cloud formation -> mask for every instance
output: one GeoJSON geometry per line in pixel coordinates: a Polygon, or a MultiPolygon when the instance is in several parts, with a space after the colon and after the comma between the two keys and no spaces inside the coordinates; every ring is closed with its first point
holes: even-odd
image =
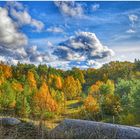
{"type": "Polygon", "coordinates": [[[72,17],[82,16],[84,12],[83,13],[83,9],[81,5],[75,2],[71,1],[55,1],[54,3],[59,9],[62,14],[72,17]]]}
{"type": "Polygon", "coordinates": [[[54,59],[55,55],[54,57],[48,52],[41,52],[39,51],[37,46],[33,46],[29,48],[26,50],[26,51],[28,55],[28,60],[29,58],[30,62],[39,63],[45,63],[49,62],[54,61],[55,57],[54,59]]]}
{"type": "Polygon", "coordinates": [[[77,35],[71,37],[67,40],[59,44],[58,48],[55,50],[53,54],[57,55],[60,59],[70,61],[80,61],[101,59],[114,55],[114,52],[106,46],[103,46],[99,40],[94,33],[88,32],[79,32],[75,34],[77,35]]]}
{"type": "Polygon", "coordinates": [[[138,20],[138,16],[134,14],[129,14],[131,15],[128,15],[129,20],[131,24],[130,25],[130,29],[129,29],[125,32],[130,33],[135,33],[136,32],[135,25],[135,24],[138,20]]]}
{"type": "Polygon", "coordinates": [[[23,46],[27,45],[28,41],[27,36],[24,34],[20,32],[19,31],[18,29],[11,18],[9,17],[7,9],[0,7],[0,44],[1,48],[9,49],[13,50],[22,48],[23,46]]]}
{"type": "Polygon", "coordinates": [[[64,31],[62,28],[58,27],[51,27],[47,29],[48,32],[57,33],[63,33],[64,31]]]}
{"type": "Polygon", "coordinates": [[[34,62],[39,62],[46,61],[48,60],[47,55],[38,51],[37,52],[37,48],[33,47],[31,51],[29,47],[28,46],[28,37],[22,32],[20,30],[21,27],[27,24],[32,24],[32,26],[35,26],[37,30],[41,30],[42,28],[41,24],[36,20],[31,17],[27,11],[26,11],[24,6],[18,2],[9,2],[8,1],[7,6],[9,6],[4,8],[0,7],[0,60],[7,61],[11,63],[9,64],[17,63],[18,61],[23,62],[29,62],[27,63],[34,62]],[[24,11],[16,11],[17,9],[20,10],[22,9],[24,11]],[[15,18],[17,19],[15,22],[15,18]]]}
{"type": "Polygon", "coordinates": [[[21,3],[17,2],[8,2],[7,5],[7,9],[9,10],[10,14],[15,21],[16,19],[16,23],[20,26],[26,25],[30,25],[32,27],[36,29],[36,31],[41,31],[44,27],[44,23],[31,17],[31,16],[28,12],[27,10],[21,3]]]}

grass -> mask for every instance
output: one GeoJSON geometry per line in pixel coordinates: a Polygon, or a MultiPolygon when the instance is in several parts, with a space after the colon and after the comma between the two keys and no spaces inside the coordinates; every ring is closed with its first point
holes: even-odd
{"type": "Polygon", "coordinates": [[[52,129],[56,127],[60,122],[66,118],[73,118],[77,115],[80,110],[81,102],[80,104],[79,100],[68,100],[70,101],[66,101],[66,105],[65,112],[64,112],[60,115],[59,115],[52,119],[47,120],[45,123],[49,129],[52,129]]]}

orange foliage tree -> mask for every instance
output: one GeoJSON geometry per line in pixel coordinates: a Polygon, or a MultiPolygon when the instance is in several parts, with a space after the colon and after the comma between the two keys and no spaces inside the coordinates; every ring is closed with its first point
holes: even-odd
{"type": "Polygon", "coordinates": [[[62,89],[62,78],[60,76],[56,76],[56,80],[55,84],[57,89],[62,89]]]}
{"type": "Polygon", "coordinates": [[[33,114],[41,117],[42,120],[45,116],[45,113],[48,112],[55,112],[57,109],[57,104],[53,98],[52,97],[49,91],[47,84],[46,85],[45,81],[43,81],[41,86],[39,90],[34,95],[32,101],[33,112],[32,112],[33,114]]]}
{"type": "Polygon", "coordinates": [[[90,112],[95,113],[99,112],[99,105],[96,99],[94,98],[90,95],[89,95],[84,102],[84,107],[86,111],[90,112]]]}

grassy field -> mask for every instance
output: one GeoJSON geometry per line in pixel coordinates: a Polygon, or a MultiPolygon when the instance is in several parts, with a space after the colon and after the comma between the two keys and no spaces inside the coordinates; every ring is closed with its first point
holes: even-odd
{"type": "Polygon", "coordinates": [[[48,128],[52,129],[58,125],[63,119],[68,118],[73,118],[77,115],[80,110],[81,102],[80,104],[79,100],[71,100],[66,102],[66,107],[64,112],[60,115],[59,115],[52,119],[47,120],[45,123],[46,124],[48,128]]]}

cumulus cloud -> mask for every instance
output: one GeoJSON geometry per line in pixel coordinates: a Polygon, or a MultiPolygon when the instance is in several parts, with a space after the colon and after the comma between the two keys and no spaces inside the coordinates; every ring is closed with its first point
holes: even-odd
{"type": "Polygon", "coordinates": [[[29,25],[35,28],[37,32],[38,31],[41,31],[44,27],[44,23],[31,17],[31,16],[27,10],[21,3],[17,2],[8,2],[7,7],[8,11],[9,9],[10,14],[15,21],[16,19],[16,21],[19,26],[28,25],[29,25]]]}
{"type": "Polygon", "coordinates": [[[0,7],[0,46],[4,47],[8,49],[14,49],[27,45],[28,40],[25,34],[24,34],[20,32],[19,31],[16,26],[12,20],[8,15],[8,13],[7,9],[0,7]]]}
{"type": "Polygon", "coordinates": [[[109,56],[113,56],[114,54],[114,52],[106,46],[103,46],[99,40],[94,33],[88,32],[79,32],[75,34],[77,35],[71,37],[67,40],[59,44],[58,48],[56,50],[55,49],[53,54],[57,55],[60,59],[64,60],[73,61],[81,61],[90,60],[94,59],[94,60],[98,59],[102,59],[107,57],[109,56]]]}
{"type": "Polygon", "coordinates": [[[71,1],[55,1],[54,3],[59,9],[62,14],[72,17],[81,16],[83,15],[83,9],[81,5],[75,2],[71,1]]]}
{"type": "Polygon", "coordinates": [[[33,45],[35,46],[33,46],[29,48],[27,48],[26,53],[27,51],[29,61],[31,62],[38,63],[45,63],[50,62],[55,60],[55,56],[53,56],[48,52],[43,52],[39,51],[37,46],[33,45]]]}
{"type": "MultiPolygon", "coordinates": [[[[47,55],[38,51],[37,52],[37,47],[33,46],[33,47],[29,49],[27,46],[28,46],[28,39],[26,35],[24,33],[20,32],[20,30],[19,25],[18,27],[15,21],[9,16],[8,9],[0,7],[0,60],[4,61],[4,62],[8,61],[10,64],[14,64],[18,62],[18,61],[23,62],[38,62],[47,61],[48,59],[47,55]]],[[[27,22],[28,20],[26,20],[26,24],[27,22]]],[[[27,18],[28,19],[28,15],[27,18]]]]}
{"type": "Polygon", "coordinates": [[[95,11],[99,9],[100,7],[100,5],[99,4],[96,4],[92,5],[92,10],[95,11]]]}
{"type": "Polygon", "coordinates": [[[48,32],[59,33],[63,33],[64,31],[62,28],[58,27],[51,27],[47,29],[48,32]]]}

